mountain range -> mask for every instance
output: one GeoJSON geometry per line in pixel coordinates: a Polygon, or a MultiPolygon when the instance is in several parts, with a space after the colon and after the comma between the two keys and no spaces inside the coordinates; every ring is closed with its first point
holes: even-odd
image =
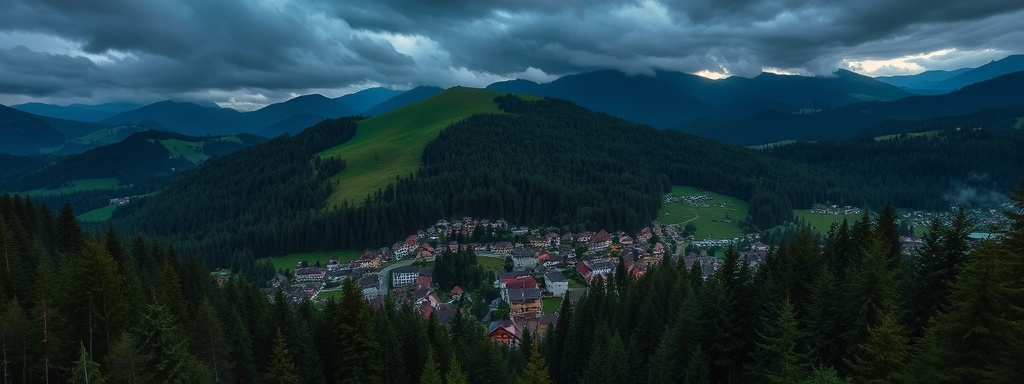
{"type": "Polygon", "coordinates": [[[861,132],[884,122],[894,120],[905,122],[942,117],[950,117],[988,109],[1024,106],[1024,92],[1020,92],[1024,84],[1024,71],[1013,73],[967,86],[949,94],[912,96],[889,102],[868,102],[851,104],[834,109],[804,113],[788,113],[771,110],[740,120],[722,120],[706,119],[681,126],[676,129],[726,142],[744,145],[755,145],[790,140],[803,141],[844,140],[854,138],[861,132]]]}
{"type": "MultiPolygon", "coordinates": [[[[831,75],[814,77],[763,73],[753,78],[733,77],[717,80],[677,72],[659,71],[650,76],[626,74],[609,70],[566,76],[545,84],[515,79],[491,84],[486,89],[498,92],[539,95],[570,100],[586,108],[656,127],[681,130],[732,143],[750,145],[786,140],[835,140],[857,136],[857,132],[889,119],[924,119],[972,112],[979,109],[1015,106],[1019,93],[1009,89],[977,88],[983,91],[965,91],[969,84],[986,82],[998,77],[1012,87],[1017,86],[1018,77],[999,77],[1024,67],[1024,55],[1014,55],[979,67],[875,79],[840,69],[831,75]]],[[[355,115],[377,116],[438,94],[442,88],[423,86],[404,91],[376,87],[336,98],[308,94],[248,112],[186,102],[164,101],[138,107],[127,103],[59,106],[31,103],[0,109],[0,153],[29,155],[77,153],[124,138],[133,133],[148,129],[165,130],[193,136],[250,133],[268,137],[296,133],[324,119],[355,115]]]]}
{"type": "Polygon", "coordinates": [[[523,80],[516,80],[491,84],[487,89],[503,92],[540,95],[571,100],[589,109],[606,112],[615,116],[661,128],[667,128],[702,118],[713,117],[739,118],[752,115],[767,109],[791,112],[803,109],[827,109],[861,101],[892,101],[911,94],[898,88],[848,71],[837,71],[832,77],[813,77],[781,75],[764,73],[753,78],[734,77],[718,80],[683,73],[659,71],[653,76],[630,76],[618,71],[600,71],[576,75],[566,76],[549,83],[539,84],[523,80]]]}
{"type": "Polygon", "coordinates": [[[1024,55],[1012,55],[976,68],[965,68],[949,71],[935,70],[913,75],[876,77],[875,80],[896,86],[913,93],[920,94],[937,94],[950,92],[971,84],[987,80],[1011,73],[1024,70],[1024,55]]]}

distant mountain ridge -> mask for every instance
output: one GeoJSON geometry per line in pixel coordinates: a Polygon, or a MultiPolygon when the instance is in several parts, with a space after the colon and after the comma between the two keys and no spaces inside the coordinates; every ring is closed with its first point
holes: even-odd
{"type": "Polygon", "coordinates": [[[949,94],[925,96],[914,96],[888,102],[868,102],[852,104],[834,109],[801,114],[767,111],[758,115],[737,121],[708,119],[694,122],[681,126],[677,129],[729,143],[745,145],[755,145],[790,140],[804,141],[841,140],[854,138],[862,131],[888,120],[914,121],[940,117],[962,115],[985,109],[1018,107],[1024,104],[1024,70],[971,85],[949,94]]]}
{"type": "Polygon", "coordinates": [[[549,83],[540,84],[522,80],[515,80],[491,84],[486,88],[494,91],[541,95],[570,100],[590,109],[605,112],[622,118],[663,128],[679,125],[698,119],[712,117],[738,119],[771,109],[790,112],[802,109],[818,109],[833,108],[856,102],[876,100],[889,101],[912,95],[894,86],[878,82],[868,77],[842,70],[829,77],[813,77],[782,75],[763,73],[753,78],[731,77],[719,80],[712,80],[699,76],[676,72],[659,71],[653,76],[630,76],[618,71],[606,70],[562,77],[549,83]]]}
{"type": "Polygon", "coordinates": [[[99,122],[114,116],[119,113],[142,107],[138,104],[128,103],[108,103],[95,105],[75,104],[63,106],[34,102],[10,106],[13,108],[38,115],[69,120],[74,120],[88,122],[99,122]]]}
{"type": "Polygon", "coordinates": [[[948,93],[972,84],[992,79],[1004,75],[1024,70],[1024,55],[1011,55],[999,60],[994,61],[976,68],[966,68],[950,71],[928,71],[914,75],[877,77],[876,80],[896,86],[915,93],[928,94],[948,93]]]}
{"type": "Polygon", "coordinates": [[[194,167],[208,159],[219,157],[251,145],[264,142],[263,138],[252,135],[243,135],[212,137],[197,137],[171,132],[149,130],[135,133],[121,141],[60,159],[53,163],[5,181],[0,186],[7,191],[21,191],[44,188],[81,179],[106,178],[116,178],[121,184],[144,183],[151,179],[194,167]]]}

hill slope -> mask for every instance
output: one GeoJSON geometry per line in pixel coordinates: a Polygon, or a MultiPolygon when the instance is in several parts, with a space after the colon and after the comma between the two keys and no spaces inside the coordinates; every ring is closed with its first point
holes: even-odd
{"type": "Polygon", "coordinates": [[[383,114],[412,103],[426,99],[443,91],[443,88],[428,86],[419,86],[394,96],[384,101],[365,111],[363,114],[369,116],[375,116],[383,114]]]}
{"type": "Polygon", "coordinates": [[[474,114],[500,112],[493,100],[498,94],[490,91],[460,87],[454,87],[426,100],[404,106],[383,115],[359,121],[356,135],[349,141],[320,153],[320,157],[339,157],[347,162],[347,170],[331,179],[340,185],[330,198],[330,205],[339,204],[345,200],[358,202],[371,193],[386,186],[397,176],[404,176],[415,171],[420,166],[423,150],[430,141],[437,137],[438,133],[449,125],[474,114]]]}
{"type": "MultiPolygon", "coordinates": [[[[362,249],[387,245],[442,218],[469,216],[501,218],[521,224],[562,226],[573,231],[596,228],[634,230],[656,218],[662,195],[673,185],[689,185],[749,201],[749,217],[742,224],[768,228],[791,219],[794,208],[808,208],[820,201],[878,208],[889,200],[922,206],[942,201],[936,193],[954,181],[985,170],[974,163],[955,164],[959,137],[930,142],[926,136],[905,141],[913,146],[888,148],[884,166],[867,175],[855,164],[860,156],[848,156],[835,163],[727,145],[679,132],[658,130],[585,109],[563,100],[547,99],[533,101],[472,89],[452,89],[430,99],[357,124],[347,120],[322,123],[294,137],[282,137],[205,164],[151,199],[126,207],[120,222],[125,229],[182,240],[186,245],[223,258],[232,255],[266,256],[337,249],[362,249]],[[408,131],[409,125],[383,123],[409,120],[433,111],[433,121],[456,120],[438,133],[433,128],[408,131]],[[414,134],[427,141],[419,157],[400,152],[402,139],[414,134]],[[501,113],[471,113],[462,108],[497,109],[501,113]],[[384,164],[385,156],[393,154],[396,165],[384,164]],[[913,158],[907,147],[928,156],[913,158]],[[346,203],[327,207],[341,196],[346,203]],[[912,182],[895,182],[901,177],[910,177],[912,182]],[[944,152],[927,149],[938,144],[944,152]],[[147,219],[163,214],[161,221],[147,219]]],[[[986,161],[1003,161],[1000,174],[1016,165],[1005,149],[1020,143],[1020,131],[1003,131],[992,137],[979,137],[970,150],[992,153],[986,161]]],[[[903,143],[864,141],[857,153],[868,153],[878,146],[903,143]]],[[[822,156],[844,151],[842,146],[814,152],[822,156]]]]}
{"type": "Polygon", "coordinates": [[[0,153],[7,153],[19,155],[33,155],[38,153],[38,148],[56,145],[66,139],[65,135],[53,128],[44,118],[25,112],[5,106],[0,106],[0,153]]]}
{"type": "Polygon", "coordinates": [[[124,184],[141,183],[152,178],[191,168],[213,157],[218,157],[237,150],[264,141],[252,135],[213,137],[192,137],[170,132],[147,131],[134,134],[122,141],[61,159],[52,164],[8,181],[3,188],[9,191],[28,190],[63,184],[76,179],[113,178],[124,184]]]}
{"type": "Polygon", "coordinates": [[[335,99],[358,113],[363,113],[375,106],[385,101],[402,93],[402,91],[379,87],[370,88],[354,93],[342,96],[335,99]]]}

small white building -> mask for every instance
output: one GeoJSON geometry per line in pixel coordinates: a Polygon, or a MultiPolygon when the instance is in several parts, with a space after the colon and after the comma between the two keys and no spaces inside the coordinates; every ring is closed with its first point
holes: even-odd
{"type": "Polygon", "coordinates": [[[419,270],[417,267],[409,266],[397,267],[391,271],[391,286],[396,287],[413,284],[419,276],[419,270]]]}
{"type": "Polygon", "coordinates": [[[544,275],[546,289],[554,296],[560,297],[564,297],[568,290],[568,280],[561,271],[553,271],[544,275]]]}

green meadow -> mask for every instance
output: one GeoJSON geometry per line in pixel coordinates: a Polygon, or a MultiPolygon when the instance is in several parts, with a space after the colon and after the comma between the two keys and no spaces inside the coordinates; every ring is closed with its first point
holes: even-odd
{"type": "Polygon", "coordinates": [[[116,189],[118,186],[118,180],[115,178],[94,178],[92,179],[85,179],[73,180],[58,188],[50,189],[39,189],[22,192],[19,194],[33,196],[51,196],[95,190],[116,189]]]}
{"type": "Polygon", "coordinates": [[[874,141],[881,141],[897,139],[904,139],[916,137],[932,137],[936,136],[942,132],[942,130],[935,130],[931,131],[912,133],[903,133],[887,135],[880,136],[874,137],[874,141]]]}
{"type": "Polygon", "coordinates": [[[298,253],[283,256],[273,257],[270,258],[274,266],[275,270],[280,271],[286,269],[294,271],[297,264],[302,261],[307,261],[308,264],[312,266],[318,261],[323,265],[326,265],[327,260],[333,258],[337,258],[340,263],[347,263],[357,258],[362,255],[363,251],[324,251],[320,252],[298,253]]]}
{"type": "Polygon", "coordinates": [[[404,176],[414,172],[420,167],[424,147],[436,137],[440,131],[453,123],[478,113],[501,113],[493,99],[499,94],[488,90],[459,87],[455,87],[442,92],[431,98],[402,107],[386,114],[360,121],[355,136],[348,142],[321,152],[321,157],[340,157],[346,160],[347,165],[344,171],[332,177],[331,181],[340,185],[329,199],[328,206],[334,206],[346,200],[359,203],[368,195],[392,182],[396,176],[404,176]]]}
{"type": "Polygon", "coordinates": [[[101,222],[110,220],[113,212],[117,206],[112,204],[101,208],[95,209],[78,216],[79,220],[85,222],[101,222]]]}
{"type": "Polygon", "coordinates": [[[852,225],[854,221],[859,220],[863,215],[859,213],[855,214],[833,215],[825,214],[811,214],[809,210],[794,210],[794,215],[801,218],[814,229],[822,233],[827,233],[833,223],[840,222],[845,219],[852,225]]]}
{"type": "Polygon", "coordinates": [[[204,142],[193,142],[174,139],[168,139],[159,141],[168,151],[173,157],[182,157],[195,164],[199,164],[210,158],[203,152],[204,142]]]}
{"type": "Polygon", "coordinates": [[[681,224],[692,223],[697,227],[696,239],[709,239],[732,238],[743,234],[737,223],[747,218],[749,206],[747,202],[736,198],[702,190],[694,187],[684,186],[673,186],[671,194],[677,196],[685,196],[708,195],[711,200],[704,201],[707,207],[695,207],[687,206],[679,202],[665,203],[659,211],[658,218],[664,224],[681,224]]]}

